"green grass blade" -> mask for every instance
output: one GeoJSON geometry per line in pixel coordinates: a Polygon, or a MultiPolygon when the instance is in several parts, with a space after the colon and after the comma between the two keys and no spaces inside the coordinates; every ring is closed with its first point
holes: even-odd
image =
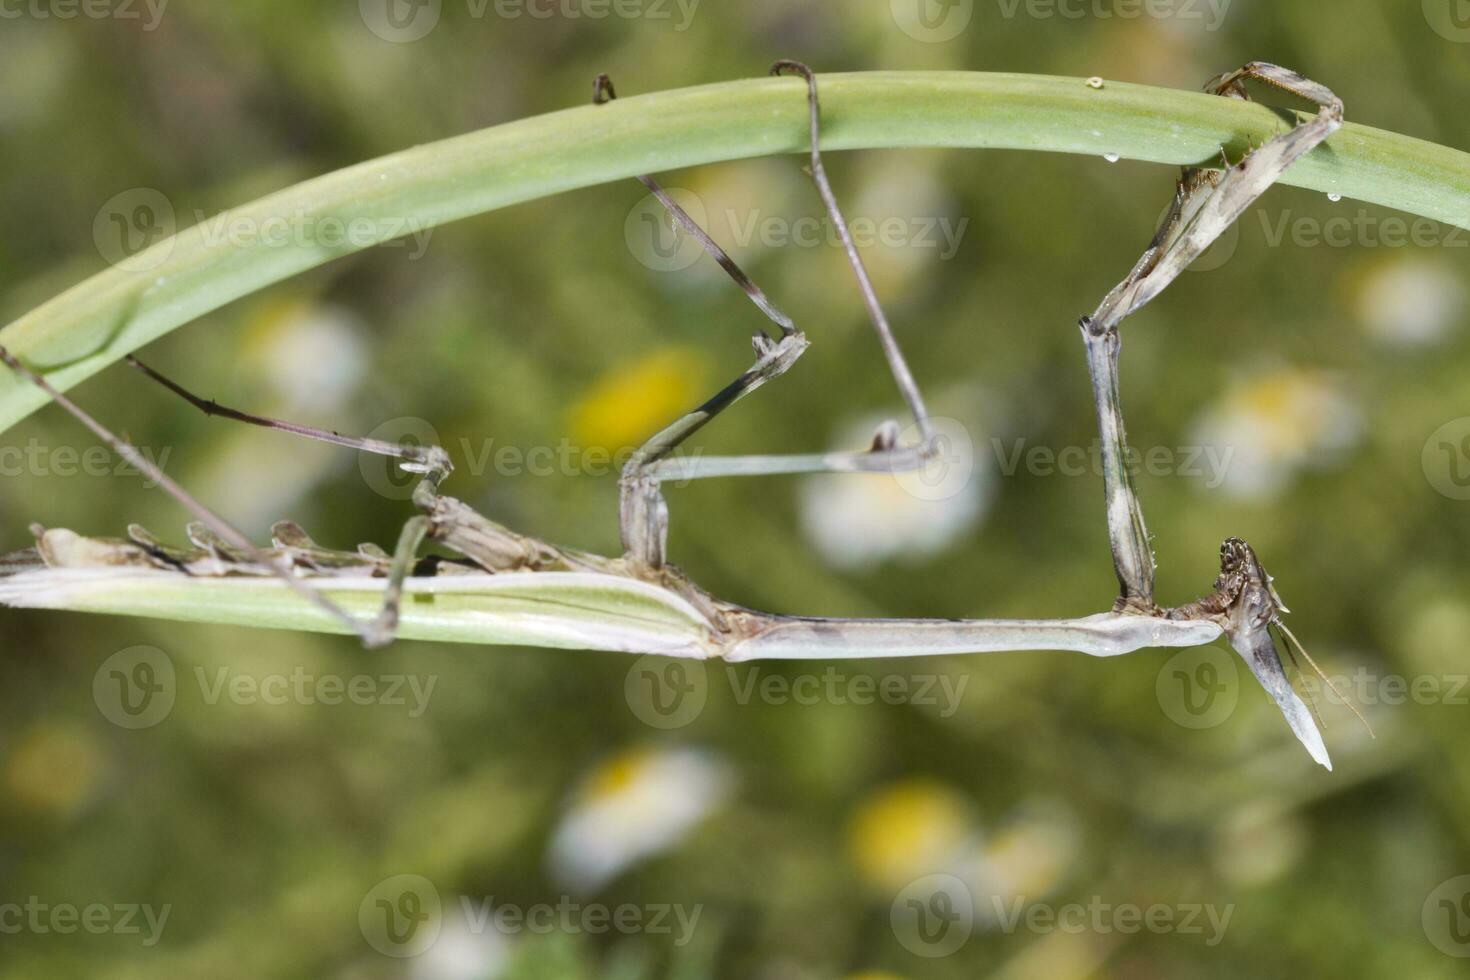
{"type": "MultiPolygon", "coordinates": [[[[315,229],[324,218],[372,224],[385,239],[406,226],[422,229],[542,196],[632,176],[717,161],[801,151],[806,141],[805,89],[798,79],[759,78],[656,93],[542,115],[421,146],[313,179],[232,210],[230,220],[262,230],[282,221],[315,229]]],[[[826,149],[927,146],[1008,148],[1102,155],[1177,165],[1212,161],[1222,146],[1238,152],[1290,124],[1266,106],[1194,93],[1110,81],[1097,90],[1079,78],[964,72],[868,72],[820,76],[826,149]]],[[[241,297],[375,242],[370,235],[354,243],[299,241],[276,245],[261,235],[242,243],[210,233],[207,222],[166,239],[127,264],[95,275],[0,330],[0,342],[65,390],[174,328],[241,297]]],[[[1376,203],[1470,229],[1470,154],[1351,122],[1290,170],[1282,182],[1376,203]]],[[[0,432],[45,404],[45,395],[7,372],[0,372],[0,432]]]]}

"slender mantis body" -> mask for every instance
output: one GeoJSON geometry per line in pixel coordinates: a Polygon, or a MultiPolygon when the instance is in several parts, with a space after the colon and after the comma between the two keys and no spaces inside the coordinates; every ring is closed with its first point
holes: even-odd
{"type": "MultiPolygon", "coordinates": [[[[563,548],[511,531],[438,491],[454,469],[446,451],[356,438],[223,407],[202,398],[130,356],[130,365],[206,413],[392,458],[420,479],[411,498],[419,513],[406,521],[392,555],[367,545],[352,553],[321,548],[293,524],[277,524],[271,548],[260,548],[192,497],[138,453],[2,348],[0,360],[38,386],[193,513],[192,548],[170,548],[141,528],[131,528],[128,541],[89,540],[67,532],[37,530],[37,549],[0,563],[0,574],[24,575],[30,569],[123,566],[199,578],[275,576],[370,648],[390,642],[398,630],[405,587],[428,579],[521,573],[608,577],[666,591],[688,606],[709,631],[686,655],[746,659],[758,657],[890,656],[1016,649],[1069,649],[1105,656],[1149,646],[1194,645],[1225,635],[1277,703],[1313,758],[1331,768],[1317,726],[1287,680],[1270,631],[1285,610],[1254,552],[1239,538],[1226,539],[1215,589],[1199,601],[1168,610],[1155,603],[1153,551],[1125,462],[1128,454],[1118,390],[1119,323],[1158,294],[1297,159],[1317,146],[1341,124],[1343,106],[1327,88],[1272,64],[1255,63],[1211,81],[1206,90],[1227,98],[1245,98],[1244,79],[1258,79],[1317,102],[1319,113],[1218,171],[1186,168],[1155,238],[1130,272],[1080,324],[1102,441],[1107,522],[1120,595],[1111,612],[1075,620],[859,620],[777,616],[748,610],[708,595],[668,562],[666,480],[820,472],[895,472],[922,466],[935,452],[934,432],[920,393],[849,233],[821,161],[818,80],[804,64],[782,60],[772,74],[794,74],[804,80],[809,111],[810,173],[848,261],[888,366],[917,426],[918,444],[899,445],[896,424],[884,424],[866,449],[809,455],[676,458],[678,446],[738,400],[785,374],[809,348],[807,337],[650,175],[638,178],[776,328],[775,336],[757,330],[751,341],[757,361],[717,393],[652,436],[630,459],[619,482],[619,524],[625,554],[614,559],[563,548]],[[370,621],[352,615],[325,594],[329,585],[376,579],[382,607],[370,621]],[[426,539],[464,557],[464,562],[419,560],[426,539]]],[[[610,79],[600,75],[593,86],[595,103],[615,97],[610,79]]]]}

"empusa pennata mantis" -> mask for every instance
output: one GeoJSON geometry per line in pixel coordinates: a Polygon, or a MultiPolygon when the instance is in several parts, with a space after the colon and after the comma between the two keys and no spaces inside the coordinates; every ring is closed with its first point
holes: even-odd
{"type": "MultiPolygon", "coordinates": [[[[66,532],[42,532],[35,551],[0,562],[0,597],[21,604],[102,608],[59,598],[33,575],[40,568],[128,567],[199,580],[275,575],[310,601],[319,613],[316,627],[356,633],[369,647],[388,642],[399,629],[403,594],[444,595],[446,575],[464,588],[493,576],[502,583],[521,573],[553,587],[570,579],[657,590],[682,604],[700,624],[699,635],[656,652],[731,659],[904,655],[1057,648],[1108,656],[1147,646],[1195,645],[1225,634],[1273,697],[1315,759],[1329,763],[1312,717],[1288,683],[1270,633],[1284,611],[1264,570],[1245,542],[1231,538],[1222,549],[1222,571],[1212,593],[1195,603],[1167,610],[1154,602],[1152,550],[1126,465],[1127,449],[1117,386],[1119,323],[1158,294],[1297,159],[1325,139],[1342,121],[1342,104],[1325,88],[1284,69],[1258,62],[1212,81],[1207,89],[1223,97],[1244,98],[1243,80],[1257,78],[1317,102],[1318,114],[1218,171],[1187,168],[1153,241],[1130,273],[1081,324],[1102,442],[1109,537],[1122,593],[1112,612],[1071,620],[859,620],[776,616],[744,609],[704,593],[666,560],[667,510],[660,487],[666,480],[828,471],[895,471],[923,466],[937,448],[923,401],[848,233],[820,160],[817,81],[803,64],[779,62],[774,73],[796,73],[805,80],[810,123],[811,175],[855,275],[885,357],[915,421],[918,443],[899,445],[896,425],[884,425],[866,450],[806,455],[676,458],[673,450],[721,411],[790,368],[809,345],[804,335],[650,177],[640,177],[680,225],[724,268],[777,328],[777,336],[755,334],[756,363],[710,399],[657,433],[633,457],[620,480],[620,528],[626,554],[616,559],[589,555],[516,534],[437,491],[453,469],[448,454],[438,447],[411,447],[345,436],[219,407],[130,358],[133,366],[209,413],[393,458],[421,478],[412,498],[421,513],[406,523],[392,557],[372,547],[350,554],[322,549],[291,524],[277,525],[273,547],[261,549],[191,497],[132,449],[2,349],[0,359],[41,387],[194,513],[200,523],[191,527],[192,549],[169,548],[136,527],[127,543],[83,539],[66,532]],[[381,593],[381,608],[369,621],[345,611],[339,596],[354,590],[381,593]],[[465,557],[469,563],[428,566],[417,558],[426,537],[465,557]]],[[[569,627],[558,644],[637,650],[638,639],[601,636],[593,626],[579,633],[569,627]]],[[[612,97],[606,77],[596,82],[596,101],[612,97]]]]}

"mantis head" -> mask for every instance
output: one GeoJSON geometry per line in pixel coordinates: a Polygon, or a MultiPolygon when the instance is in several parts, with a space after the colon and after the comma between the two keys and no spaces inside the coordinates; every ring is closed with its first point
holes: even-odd
{"type": "Polygon", "coordinates": [[[1274,587],[1271,578],[1250,546],[1243,539],[1231,537],[1221,546],[1221,573],[1216,583],[1216,597],[1224,604],[1219,620],[1229,642],[1278,705],[1291,729],[1318,763],[1331,770],[1331,762],[1313,713],[1294,691],[1286,674],[1271,631],[1273,625],[1285,631],[1279,616],[1288,611],[1274,587]]]}

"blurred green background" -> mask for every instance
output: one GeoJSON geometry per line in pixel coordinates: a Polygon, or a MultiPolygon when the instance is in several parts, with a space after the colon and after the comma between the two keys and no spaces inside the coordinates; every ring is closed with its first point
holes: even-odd
{"type": "MultiPolygon", "coordinates": [[[[1296,632],[1377,727],[1372,741],[1333,697],[1318,697],[1337,771],[1315,767],[1233,653],[1147,651],[1110,661],[1059,653],[667,670],[614,654],[404,644],[367,654],[348,639],[0,610],[0,977],[1009,977],[1462,976],[1470,945],[1470,654],[1470,418],[1470,233],[1291,188],[1274,188],[1210,255],[1124,328],[1123,395],[1133,445],[1153,455],[1138,480],[1159,560],[1160,600],[1180,604],[1209,589],[1223,537],[1246,536],[1275,576],[1296,632]],[[141,648],[172,680],[172,705],[142,720],[118,712],[109,658],[141,648]],[[58,929],[94,905],[93,928],[58,929]],[[354,683],[361,703],[322,703],[354,683]]],[[[7,321],[116,259],[116,203],[161,194],[181,226],[311,176],[414,144],[584,102],[602,70],[627,94],[761,74],[779,56],[827,70],[944,69],[1091,75],[1190,89],[1251,58],[1281,62],[1335,88],[1352,119],[1456,147],[1470,146],[1470,12],[1463,3],[1063,0],[703,3],[453,0],[387,9],[381,1],[72,4],[0,4],[0,295],[7,321]]],[[[935,413],[953,421],[960,478],[927,502],[885,477],[714,482],[670,490],[672,556],[714,593],[767,611],[850,616],[1072,616],[1105,609],[1115,593],[1097,476],[1082,455],[1096,435],[1077,321],[1126,270],[1146,243],[1175,177],[1161,166],[1016,152],[915,151],[830,154],[827,168],[850,220],[881,230],[863,253],[935,413]]],[[[438,437],[460,465],[447,490],[518,530],[601,553],[616,552],[616,472],[605,462],[746,366],[758,315],[709,262],[660,258],[643,188],[631,180],[515,207],[352,257],[237,302],[146,350],[149,362],[222,403],[351,432],[438,437]]],[[[667,174],[702,207],[712,232],[809,334],[814,347],[792,372],[700,434],[700,452],[794,452],[862,445],[878,419],[903,416],[840,252],[820,233],[818,199],[793,156],[667,174]]],[[[73,394],[256,538],[287,516],[331,546],[392,542],[410,509],[382,467],[348,453],[212,420],[118,367],[73,394]]],[[[29,522],[115,536],[132,520],[181,540],[181,508],[98,458],[80,426],[51,408],[3,436],[0,552],[29,545],[29,522]]]]}

